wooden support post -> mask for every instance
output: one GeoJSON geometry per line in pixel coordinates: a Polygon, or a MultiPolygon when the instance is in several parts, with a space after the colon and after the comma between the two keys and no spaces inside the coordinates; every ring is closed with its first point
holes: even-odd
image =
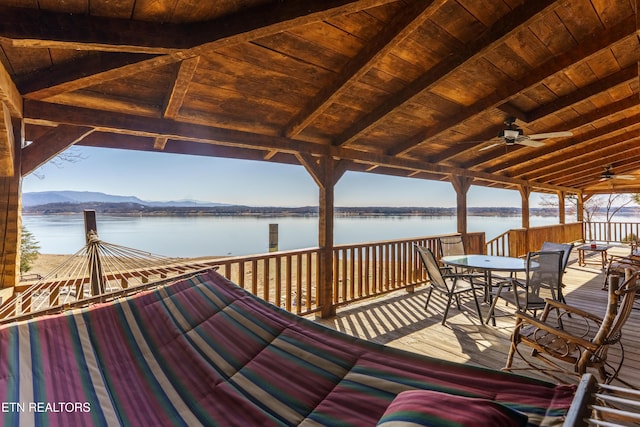
{"type": "Polygon", "coordinates": [[[334,274],[333,267],[334,225],[334,187],[346,170],[346,163],[342,161],[337,161],[330,157],[315,157],[303,154],[297,154],[297,158],[314,179],[319,188],[319,232],[318,236],[319,256],[319,299],[318,303],[321,308],[320,317],[325,318],[335,316],[335,306],[333,302],[333,282],[334,274]]]}
{"type": "Polygon", "coordinates": [[[584,220],[584,205],[589,199],[592,195],[591,194],[579,193],[577,196],[577,211],[576,213],[578,222],[583,222],[584,220]]]}
{"type": "Polygon", "coordinates": [[[559,214],[559,224],[565,224],[566,222],[565,207],[565,193],[562,191],[558,191],[557,194],[558,198],[559,214]]]}
{"type": "Polygon", "coordinates": [[[269,224],[269,241],[268,248],[269,252],[277,252],[278,250],[278,224],[276,223],[274,224],[269,224]]]}
{"type": "Polygon", "coordinates": [[[105,290],[102,267],[99,251],[99,241],[97,238],[97,227],[96,212],[93,210],[84,210],[85,231],[90,267],[90,277],[91,295],[94,296],[102,294],[105,290]]]}
{"type": "Polygon", "coordinates": [[[21,218],[21,187],[20,164],[21,160],[20,149],[24,139],[24,124],[22,120],[16,119],[9,119],[4,122],[10,129],[12,133],[11,142],[13,149],[9,159],[13,160],[12,166],[5,169],[6,174],[0,176],[0,288],[14,288],[18,282],[20,273],[20,264],[21,218]]]}
{"type": "Polygon", "coordinates": [[[473,178],[459,175],[450,175],[450,180],[456,192],[457,216],[457,232],[463,235],[463,239],[466,236],[468,227],[467,210],[467,193],[473,181],[473,178]]]}
{"type": "Polygon", "coordinates": [[[529,200],[531,192],[531,188],[528,186],[522,185],[518,187],[520,192],[522,200],[522,210],[521,214],[522,218],[522,228],[526,229],[530,228],[530,221],[529,200]]]}

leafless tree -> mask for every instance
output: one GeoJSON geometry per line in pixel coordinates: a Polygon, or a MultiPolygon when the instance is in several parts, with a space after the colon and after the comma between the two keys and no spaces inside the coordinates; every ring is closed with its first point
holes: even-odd
{"type": "MultiPolygon", "coordinates": [[[[640,193],[631,195],[625,194],[596,195],[588,199],[583,205],[583,213],[585,222],[592,222],[593,218],[604,213],[607,222],[611,222],[614,216],[624,207],[633,202],[640,204],[640,193]]],[[[559,205],[557,197],[549,195],[542,195],[540,205],[546,207],[558,207],[559,205]]],[[[575,214],[577,211],[577,196],[573,195],[566,196],[565,202],[567,205],[567,212],[575,214]]]]}
{"type": "MultiPolygon", "coordinates": [[[[66,163],[76,163],[80,161],[85,160],[87,157],[76,148],[72,147],[60,153],[48,162],[48,164],[51,164],[59,168],[63,168],[66,163]]],[[[44,179],[45,177],[44,173],[39,168],[31,173],[39,179],[44,179]]]]}

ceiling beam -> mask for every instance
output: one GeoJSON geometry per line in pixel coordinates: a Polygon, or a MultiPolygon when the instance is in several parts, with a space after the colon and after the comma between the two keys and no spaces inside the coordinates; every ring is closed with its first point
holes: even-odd
{"type": "Polygon", "coordinates": [[[32,172],[45,163],[92,132],[93,128],[61,125],[51,129],[28,145],[22,149],[21,160],[21,176],[25,176],[32,172]]]}
{"type": "Polygon", "coordinates": [[[288,137],[294,137],[304,130],[313,120],[329,108],[334,101],[339,98],[348,87],[367,73],[375,64],[421,25],[436,11],[440,8],[445,0],[431,0],[429,1],[415,1],[408,7],[403,8],[401,12],[392,19],[374,39],[367,42],[362,50],[352,59],[343,68],[335,77],[332,82],[324,87],[305,105],[297,116],[293,118],[285,128],[283,134],[288,137]]]}
{"type": "Polygon", "coordinates": [[[15,175],[15,145],[14,132],[10,109],[5,102],[0,101],[0,177],[11,177],[15,175]]]}
{"type": "Polygon", "coordinates": [[[543,179],[549,182],[557,182],[570,183],[576,177],[581,178],[589,168],[594,168],[602,172],[606,165],[616,162],[637,154],[638,139],[640,135],[634,138],[625,140],[621,142],[615,142],[612,140],[603,141],[600,149],[587,149],[575,153],[575,158],[565,161],[559,162],[558,166],[551,166],[544,169],[539,178],[535,177],[534,179],[543,179]],[[611,152],[610,148],[614,148],[616,154],[606,154],[611,152]]]}
{"type": "Polygon", "coordinates": [[[169,56],[161,56],[151,57],[145,54],[127,54],[95,52],[87,55],[80,59],[76,58],[54,65],[46,69],[33,73],[26,79],[18,84],[18,88],[25,98],[43,100],[57,95],[82,89],[87,87],[151,70],[155,68],[177,62],[179,59],[169,56]]]}
{"type": "MultiPolygon", "coordinates": [[[[72,64],[59,64],[35,74],[20,89],[26,98],[43,100],[62,93],[80,89],[111,80],[122,78],[173,63],[221,48],[282,32],[298,26],[320,21],[342,14],[355,12],[397,1],[393,0],[335,0],[319,2],[309,2],[305,0],[284,0],[279,2],[277,7],[270,5],[260,8],[255,8],[217,20],[187,26],[192,48],[177,50],[167,55],[152,56],[141,54],[113,53],[109,55],[105,52],[88,56],[84,65],[76,59],[72,64]],[[122,58],[118,55],[127,55],[122,58]]],[[[109,39],[111,33],[93,35],[74,33],[80,39],[72,41],[75,47],[90,45],[93,38],[101,40],[109,39]]],[[[45,23],[49,20],[56,22],[57,14],[43,12],[45,23]]],[[[37,34],[22,33],[21,38],[36,38],[37,34]]],[[[167,39],[182,37],[177,34],[162,34],[167,39]]],[[[10,39],[12,34],[3,34],[0,30],[0,37],[10,39]]],[[[40,47],[48,47],[43,42],[40,47]]],[[[27,21],[25,27],[31,28],[27,21]]],[[[124,25],[119,22],[112,25],[124,25]]]]}
{"type": "MultiPolygon", "coordinates": [[[[570,129],[576,129],[582,126],[589,125],[595,121],[603,119],[627,109],[636,108],[638,105],[638,94],[633,95],[602,108],[596,109],[589,113],[583,114],[568,122],[552,127],[546,132],[564,131],[570,129]]],[[[576,144],[581,141],[581,137],[575,137],[565,138],[562,142],[550,143],[534,151],[527,151],[525,146],[516,144],[511,147],[510,154],[508,161],[511,166],[516,160],[521,163],[537,158],[541,155],[556,151],[559,147],[563,147],[576,144]],[[521,156],[515,157],[519,151],[521,156]]],[[[472,168],[480,167],[485,163],[494,161],[498,150],[503,151],[505,147],[500,144],[494,148],[485,150],[481,156],[477,156],[472,160],[462,165],[463,167],[472,168]]],[[[489,167],[484,169],[493,172],[504,166],[500,166],[489,167]]]]}
{"type": "Polygon", "coordinates": [[[120,133],[151,138],[163,137],[173,140],[183,140],[257,149],[274,150],[293,153],[298,152],[304,152],[314,154],[328,154],[328,145],[297,141],[273,135],[265,135],[210,126],[193,124],[158,118],[143,117],[113,112],[102,111],[97,115],[93,109],[29,100],[25,100],[26,123],[31,124],[56,125],[61,124],[92,127],[99,131],[114,133],[120,133]]]}
{"type": "MultiPolygon", "coordinates": [[[[512,175],[523,175],[535,170],[538,166],[538,162],[547,155],[557,156],[559,151],[566,149],[572,150],[577,145],[592,140],[601,138],[609,134],[614,133],[638,123],[639,114],[634,114],[621,120],[611,120],[608,124],[597,127],[577,136],[566,138],[553,144],[549,143],[542,147],[536,149],[533,153],[514,146],[509,156],[508,164],[501,164],[486,168],[485,171],[492,173],[508,173],[512,175]]],[[[582,126],[589,125],[593,122],[613,116],[628,109],[634,109],[639,105],[637,93],[606,107],[594,110],[567,123],[569,130],[582,126]]],[[[477,165],[492,159],[489,154],[477,159],[477,165]]],[[[556,130],[562,130],[559,126],[556,130]]]]}
{"type": "Polygon", "coordinates": [[[272,4],[261,5],[205,22],[182,24],[137,21],[76,14],[58,13],[29,8],[0,7],[0,37],[8,39],[14,47],[47,48],[157,54],[174,54],[213,42],[226,44],[249,40],[289,29],[291,26],[320,21],[332,16],[354,12],[398,0],[334,0],[319,2],[309,2],[305,0],[280,0],[276,6],[272,4]]]}
{"type": "Polygon", "coordinates": [[[15,175],[15,144],[12,117],[18,118],[22,118],[23,114],[23,100],[12,79],[1,61],[0,64],[0,176],[6,177],[15,175]]]}
{"type": "MultiPolygon", "coordinates": [[[[468,170],[433,164],[416,160],[406,160],[395,157],[349,149],[293,140],[273,135],[261,135],[210,126],[190,124],[168,120],[134,116],[112,112],[102,112],[96,115],[93,110],[77,107],[26,100],[25,105],[25,122],[29,124],[50,125],[62,124],[91,127],[102,134],[122,134],[135,137],[139,140],[144,140],[150,150],[154,150],[155,138],[164,137],[170,140],[165,146],[163,152],[172,152],[174,145],[182,143],[191,149],[204,150],[214,156],[219,146],[225,147],[261,150],[258,160],[264,160],[265,151],[276,150],[294,155],[316,155],[405,170],[411,172],[417,171],[432,172],[445,175],[452,174],[468,174],[468,170]]],[[[474,172],[472,177],[482,181],[513,185],[530,185],[537,188],[555,191],[578,192],[575,189],[532,182],[480,172],[474,172]]],[[[184,154],[199,154],[187,152],[184,154]]]]}
{"type": "MultiPolygon", "coordinates": [[[[635,34],[635,23],[633,19],[628,19],[614,28],[596,33],[565,54],[552,58],[540,66],[526,74],[521,80],[512,82],[501,86],[493,93],[476,103],[463,109],[445,120],[441,120],[436,126],[425,130],[409,140],[392,148],[388,154],[395,155],[404,154],[430,139],[436,137],[456,125],[466,121],[490,108],[498,108],[520,93],[534,86],[539,85],[541,81],[559,72],[580,62],[605,49],[610,49],[611,45],[635,34]]],[[[469,140],[480,141],[476,144],[469,144],[454,146],[429,160],[435,162],[443,161],[472,149],[483,142],[495,137],[504,126],[471,136],[469,140]]],[[[606,83],[593,84],[583,93],[590,96],[619,84],[620,80],[628,81],[633,71],[625,68],[624,72],[616,73],[616,77],[605,78],[606,83]]],[[[572,95],[558,101],[557,109],[569,107],[568,101],[580,102],[580,95],[572,95]]],[[[544,110],[543,112],[533,113],[535,120],[558,110],[544,110]]],[[[527,114],[527,121],[533,121],[532,117],[527,114]]],[[[583,94],[582,89],[574,93],[583,94]]]]}
{"type": "Polygon", "coordinates": [[[498,46],[513,30],[534,20],[540,13],[557,7],[562,3],[554,0],[539,0],[534,2],[527,2],[510,12],[473,42],[468,44],[462,51],[451,55],[445,60],[438,64],[402,90],[376,108],[370,113],[361,118],[350,128],[345,131],[334,141],[334,145],[343,146],[357,139],[367,131],[388,115],[407,103],[424,91],[432,87],[452,73],[463,64],[498,46]]]}
{"type": "MultiPolygon", "coordinates": [[[[581,186],[581,188],[591,187],[600,183],[613,180],[620,182],[625,181],[631,181],[627,183],[629,187],[633,186],[637,189],[640,189],[640,184],[637,179],[633,180],[623,180],[614,178],[607,180],[602,180],[601,175],[604,171],[603,166],[590,169],[592,172],[591,176],[583,176],[572,180],[569,182],[574,182],[581,186]]],[[[635,156],[631,157],[628,156],[622,160],[624,163],[624,167],[620,164],[612,167],[615,173],[619,175],[637,172],[640,167],[640,155],[636,154],[635,156]]]]}
{"type": "Polygon", "coordinates": [[[23,104],[23,100],[21,95],[8,72],[0,60],[0,102],[4,103],[9,109],[13,117],[22,118],[23,104]]]}
{"type": "MultiPolygon", "coordinates": [[[[628,141],[637,137],[640,131],[637,127],[640,126],[640,113],[628,118],[621,122],[615,122],[608,125],[604,128],[598,128],[591,131],[584,135],[582,142],[571,144],[564,144],[546,155],[541,155],[535,159],[520,164],[516,158],[516,164],[511,168],[501,170],[500,173],[525,179],[541,179],[546,175],[547,171],[557,169],[562,171],[562,163],[574,160],[576,156],[587,154],[599,149],[628,141]],[[610,137],[605,137],[610,134],[610,137]]],[[[496,173],[494,170],[490,173],[496,173]]]]}
{"type": "Polygon", "coordinates": [[[194,57],[182,61],[180,64],[175,81],[165,103],[165,105],[163,117],[174,119],[176,118],[182,105],[188,89],[198,64],[200,57],[194,57]]]}
{"type": "Polygon", "coordinates": [[[0,6],[0,37],[8,41],[13,47],[28,48],[45,48],[157,54],[168,54],[176,51],[193,47],[193,35],[188,33],[188,25],[136,21],[78,14],[58,13],[38,9],[0,6]]]}
{"type": "Polygon", "coordinates": [[[633,64],[589,85],[579,88],[575,91],[559,98],[556,100],[527,113],[527,122],[535,121],[549,115],[554,114],[563,109],[584,101],[592,96],[597,95],[620,85],[632,82],[638,78],[638,68],[637,64],[633,64]]]}

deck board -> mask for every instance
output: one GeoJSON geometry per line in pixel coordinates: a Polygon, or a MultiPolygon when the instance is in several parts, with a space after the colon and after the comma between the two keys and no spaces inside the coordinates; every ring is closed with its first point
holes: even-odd
{"type": "MultiPolygon", "coordinates": [[[[507,316],[496,317],[496,326],[480,324],[471,299],[465,300],[461,311],[452,305],[445,327],[441,323],[445,300],[434,292],[427,312],[423,309],[426,296],[426,287],[422,287],[411,293],[400,291],[339,309],[335,317],[328,319],[316,319],[320,323],[345,333],[387,345],[438,358],[496,369],[504,368],[509,347],[509,339],[515,323],[512,308],[499,304],[496,311],[507,316]]],[[[602,316],[605,310],[607,295],[603,289],[604,271],[596,265],[579,266],[577,254],[573,251],[564,278],[566,299],[569,304],[602,316]]],[[[636,369],[640,361],[640,301],[634,309],[623,331],[623,342],[625,349],[625,361],[619,378],[631,385],[640,388],[640,370],[636,369]]],[[[610,250],[610,254],[627,255],[628,247],[617,247],[610,250]]],[[[617,360],[620,352],[614,347],[610,352],[609,358],[617,360]]],[[[549,379],[531,372],[522,371],[519,374],[549,379]]],[[[481,304],[482,315],[486,316],[489,308],[487,304],[481,304]]],[[[571,378],[567,378],[566,382],[572,382],[571,378]]],[[[613,384],[621,384],[618,380],[613,384]]]]}

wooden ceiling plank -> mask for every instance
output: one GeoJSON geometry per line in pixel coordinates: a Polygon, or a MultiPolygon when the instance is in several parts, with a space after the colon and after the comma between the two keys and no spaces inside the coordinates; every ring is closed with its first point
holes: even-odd
{"type": "Polygon", "coordinates": [[[639,135],[635,136],[626,135],[623,137],[620,136],[601,141],[604,145],[592,144],[577,152],[574,158],[566,158],[557,162],[557,164],[553,162],[543,165],[540,172],[536,172],[534,176],[520,177],[523,179],[528,179],[541,180],[555,182],[559,180],[569,180],[572,175],[584,175],[584,173],[591,163],[595,163],[601,169],[608,164],[617,161],[623,160],[628,156],[638,155],[637,147],[639,135]]]}
{"type": "MultiPolygon", "coordinates": [[[[604,167],[611,163],[603,162],[587,169],[587,173],[572,179],[567,179],[565,182],[574,183],[583,187],[587,187],[596,184],[609,181],[627,181],[614,178],[608,180],[604,180],[600,177],[604,171],[604,167]]],[[[640,163],[640,155],[637,154],[633,155],[628,155],[623,159],[624,163],[624,167],[620,166],[613,166],[613,168],[616,173],[621,175],[635,172],[639,169],[640,163]]],[[[637,187],[638,182],[634,183],[637,187]]]]}
{"type": "Polygon", "coordinates": [[[22,149],[21,158],[21,175],[25,176],[32,172],[39,167],[66,149],[82,139],[95,130],[90,127],[83,127],[64,125],[60,125],[50,130],[39,138],[22,149]]]}
{"type": "MultiPolygon", "coordinates": [[[[543,80],[578,62],[583,61],[600,51],[610,48],[611,44],[632,36],[635,32],[635,24],[632,19],[628,19],[614,29],[597,33],[564,55],[552,58],[526,75],[522,80],[509,82],[497,88],[494,93],[470,106],[466,107],[457,114],[451,116],[446,120],[442,120],[435,126],[420,134],[424,140],[417,142],[414,137],[396,146],[387,153],[393,155],[402,155],[415,148],[422,143],[443,133],[452,127],[469,119],[491,108],[497,108],[518,94],[538,84],[543,80]]],[[[453,147],[432,158],[431,162],[443,161],[472,149],[479,144],[471,144],[464,147],[453,147]]],[[[487,131],[469,138],[475,141],[481,141],[490,139],[496,136],[500,129],[487,131]]],[[[603,89],[606,84],[613,84],[615,80],[613,78],[600,86],[596,85],[591,90],[603,89]]],[[[527,114],[528,119],[532,122],[531,117],[527,114]]],[[[630,73],[629,69],[624,72],[630,73]]],[[[613,86],[606,86],[607,89],[613,86]]]]}
{"type": "Polygon", "coordinates": [[[165,108],[164,109],[164,117],[174,119],[176,118],[182,105],[188,89],[198,64],[200,57],[194,57],[182,61],[179,68],[176,79],[168,96],[165,108]]]}
{"type": "Polygon", "coordinates": [[[137,21],[76,14],[59,13],[27,8],[0,7],[0,15],[4,17],[0,23],[0,37],[10,40],[14,47],[49,48],[156,54],[177,54],[191,49],[210,50],[218,46],[244,42],[288,30],[294,27],[324,20],[334,16],[355,12],[397,1],[393,0],[335,0],[319,2],[309,2],[305,0],[282,0],[275,6],[270,3],[247,9],[209,21],[185,24],[137,21]]]}
{"type": "Polygon", "coordinates": [[[352,59],[347,64],[329,85],[325,86],[320,92],[306,104],[297,116],[292,119],[283,132],[284,136],[293,137],[297,135],[317,117],[323,113],[349,86],[366,74],[379,59],[386,55],[396,46],[419,27],[433,12],[439,8],[444,0],[433,0],[429,1],[416,1],[409,7],[404,8],[401,13],[395,16],[374,39],[367,42],[364,48],[352,59]]]}
{"type": "MultiPolygon", "coordinates": [[[[639,116],[637,114],[630,118],[619,120],[580,135],[569,138],[538,148],[532,153],[525,150],[516,150],[515,146],[509,156],[509,163],[486,168],[485,171],[492,173],[503,173],[508,167],[511,175],[520,175],[525,174],[535,169],[536,159],[549,154],[554,154],[563,149],[573,147],[578,144],[594,139],[601,138],[606,135],[636,124],[639,116]]],[[[580,127],[638,106],[637,94],[629,97],[587,114],[580,116],[568,123],[568,130],[580,127]]],[[[478,165],[491,160],[492,156],[488,154],[478,158],[474,164],[478,165]]]]}
{"type": "Polygon", "coordinates": [[[125,77],[179,61],[179,59],[171,56],[157,56],[150,59],[148,55],[138,54],[94,53],[84,57],[81,61],[75,60],[54,65],[47,69],[36,72],[27,79],[18,85],[20,91],[26,98],[43,100],[56,95],[81,89],[109,81],[125,77]]]}
{"type": "Polygon", "coordinates": [[[116,19],[82,14],[60,13],[34,9],[0,6],[0,14],[3,18],[0,22],[0,37],[10,40],[13,47],[34,48],[48,48],[156,54],[167,54],[193,47],[188,26],[173,24],[116,19]]]}
{"type": "Polygon", "coordinates": [[[466,49],[451,56],[441,62],[404,89],[363,117],[353,126],[341,134],[333,144],[340,146],[345,145],[357,139],[389,114],[405,104],[424,91],[428,89],[452,73],[463,64],[479,56],[503,42],[515,28],[525,25],[535,19],[541,13],[556,8],[560,2],[552,0],[544,0],[545,1],[528,2],[513,10],[486,32],[467,45],[466,49]]]}
{"type": "Polygon", "coordinates": [[[606,91],[616,86],[627,83],[638,78],[638,65],[634,64],[623,69],[585,87],[580,88],[574,92],[564,96],[533,111],[527,112],[527,117],[529,121],[534,121],[551,114],[553,114],[562,109],[583,101],[593,96],[606,91]]]}
{"type": "Polygon", "coordinates": [[[583,177],[585,173],[590,167],[597,168],[601,173],[607,164],[613,163],[638,154],[637,145],[639,136],[631,139],[627,138],[621,139],[611,139],[604,141],[601,150],[594,147],[590,150],[584,150],[576,153],[574,158],[558,161],[557,164],[551,164],[543,169],[541,173],[531,179],[543,179],[546,181],[556,182],[559,180],[569,182],[574,176],[583,177]],[[612,151],[609,147],[614,148],[614,153],[609,155],[612,151]]]}
{"type": "MultiPolygon", "coordinates": [[[[345,13],[350,13],[386,4],[398,0],[335,0],[324,2],[310,2],[299,0],[292,0],[279,3],[278,7],[270,7],[265,10],[258,11],[251,9],[247,12],[231,15],[214,24],[210,22],[198,24],[206,34],[200,35],[198,41],[192,42],[195,47],[152,58],[138,57],[137,61],[131,54],[124,58],[111,58],[113,65],[103,62],[105,53],[93,56],[84,67],[74,62],[73,67],[62,64],[52,70],[46,70],[34,75],[21,91],[29,98],[41,100],[65,92],[124,77],[196,56],[223,47],[248,41],[280,32],[308,23],[315,22],[345,13]]],[[[189,33],[196,32],[193,25],[189,25],[189,33]]]]}

